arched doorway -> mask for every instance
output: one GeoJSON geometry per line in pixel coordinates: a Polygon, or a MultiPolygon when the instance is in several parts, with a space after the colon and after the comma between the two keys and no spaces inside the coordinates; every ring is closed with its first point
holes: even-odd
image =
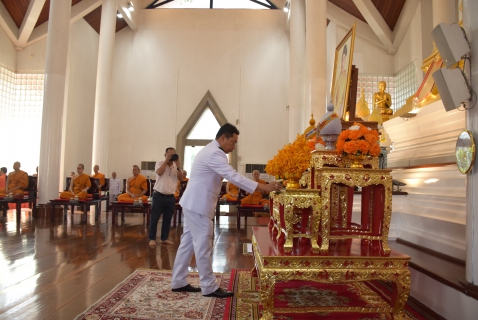
{"type": "MultiPolygon", "coordinates": [[[[188,171],[197,152],[214,139],[218,129],[221,126],[228,122],[226,118],[215,101],[210,91],[208,91],[193,112],[177,136],[177,149],[178,153],[183,155],[183,161],[182,161],[184,169],[188,171]],[[217,125],[214,122],[216,119],[217,125]]],[[[237,170],[237,148],[229,154],[229,163],[237,170]]]]}

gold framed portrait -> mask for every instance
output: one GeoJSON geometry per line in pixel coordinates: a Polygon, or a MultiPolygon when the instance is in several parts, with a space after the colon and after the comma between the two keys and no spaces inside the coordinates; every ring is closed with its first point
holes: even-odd
{"type": "Polygon", "coordinates": [[[340,118],[344,119],[347,111],[347,104],[349,93],[354,48],[355,32],[355,22],[354,24],[337,47],[336,46],[333,76],[332,82],[331,97],[332,102],[335,108],[335,112],[339,115],[340,118]]]}

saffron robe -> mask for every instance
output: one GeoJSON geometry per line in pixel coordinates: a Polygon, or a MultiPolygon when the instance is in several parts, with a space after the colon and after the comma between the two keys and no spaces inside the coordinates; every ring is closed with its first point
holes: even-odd
{"type": "Polygon", "coordinates": [[[99,188],[100,193],[102,189],[105,184],[105,175],[101,173],[98,172],[98,173],[92,175],[91,177],[95,179],[97,179],[99,180],[99,184],[101,184],[98,186],[99,188]]]}
{"type": "Polygon", "coordinates": [[[235,185],[229,182],[228,183],[228,191],[229,193],[227,193],[222,196],[222,199],[226,199],[228,201],[237,201],[237,197],[239,193],[239,188],[235,185]],[[235,194],[237,196],[235,197],[229,194],[230,193],[235,194]]]}
{"type": "Polygon", "coordinates": [[[14,196],[22,196],[24,195],[24,191],[28,186],[28,174],[21,170],[17,170],[19,171],[14,171],[9,174],[7,179],[8,183],[7,188],[0,189],[0,196],[4,197],[5,196],[7,195],[7,189],[10,190],[20,186],[20,189],[15,190],[13,193],[14,196]]]}
{"type": "MultiPolygon", "coordinates": [[[[241,200],[241,204],[261,204],[263,205],[268,203],[269,202],[267,199],[263,199],[263,195],[262,192],[258,191],[256,191],[253,193],[248,195],[241,200]]],[[[259,179],[257,182],[261,184],[265,184],[267,183],[263,180],[259,179]]]]}
{"type": "Polygon", "coordinates": [[[78,196],[78,198],[83,200],[87,198],[87,192],[82,191],[87,187],[90,188],[91,186],[90,176],[86,174],[81,174],[72,181],[71,182],[73,185],[73,195],[70,190],[61,192],[60,194],[60,198],[65,199],[71,199],[75,197],[76,196],[78,196]]]}
{"type": "MultiPolygon", "coordinates": [[[[136,195],[141,194],[144,190],[148,190],[147,179],[143,175],[139,174],[135,177],[133,176],[132,178],[129,182],[128,190],[132,193],[136,195]]],[[[125,193],[118,196],[118,201],[123,202],[135,202],[133,201],[139,197],[132,198],[128,193],[125,193]]],[[[147,201],[148,197],[144,195],[141,198],[143,202],[147,201]]]]}

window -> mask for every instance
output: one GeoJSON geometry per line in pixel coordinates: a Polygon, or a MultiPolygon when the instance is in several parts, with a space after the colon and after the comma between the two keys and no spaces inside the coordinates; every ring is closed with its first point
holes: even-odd
{"type": "Polygon", "coordinates": [[[209,108],[206,109],[201,116],[187,137],[187,139],[206,139],[211,140],[215,139],[215,137],[220,127],[218,122],[213,114],[209,108]]]}
{"type": "Polygon", "coordinates": [[[220,127],[220,126],[217,120],[210,109],[206,108],[199,119],[195,124],[193,128],[187,137],[186,142],[183,167],[190,174],[192,165],[197,154],[206,144],[215,139],[217,133],[220,127]]]}
{"type": "Polygon", "coordinates": [[[386,87],[385,91],[391,95],[392,101],[391,109],[395,111],[405,105],[407,99],[415,93],[418,89],[416,80],[415,67],[414,63],[412,63],[402,71],[395,76],[382,75],[364,74],[359,75],[357,87],[357,103],[359,100],[362,86],[363,86],[365,98],[371,112],[373,108],[372,102],[374,93],[379,91],[378,84],[381,80],[386,82],[386,87]]]}
{"type": "Polygon", "coordinates": [[[0,153],[0,164],[7,167],[9,172],[12,170],[12,166],[15,161],[21,162],[21,169],[31,174],[35,173],[39,161],[41,129],[43,102],[44,74],[17,74],[0,66],[0,134],[2,138],[2,146],[3,152],[0,153]]]}
{"type": "Polygon", "coordinates": [[[154,0],[146,9],[172,9],[170,8],[179,9],[249,9],[278,9],[273,3],[268,0],[154,0]]]}

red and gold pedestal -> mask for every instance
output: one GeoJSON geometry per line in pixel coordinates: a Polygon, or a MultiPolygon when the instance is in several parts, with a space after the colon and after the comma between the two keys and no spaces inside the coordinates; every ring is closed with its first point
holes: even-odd
{"type": "Polygon", "coordinates": [[[404,315],[404,308],[410,292],[410,272],[408,268],[409,256],[393,251],[386,255],[379,251],[375,251],[361,245],[358,239],[349,240],[344,244],[333,246],[327,255],[314,253],[311,244],[300,244],[298,239],[294,239],[294,249],[289,253],[285,252],[275,243],[275,239],[271,237],[266,227],[253,227],[252,243],[255,266],[253,274],[257,275],[260,285],[260,295],[263,308],[262,320],[272,320],[275,313],[359,312],[364,313],[391,313],[394,319],[402,319],[404,315]],[[389,306],[374,307],[320,306],[302,308],[274,308],[274,291],[276,283],[282,282],[286,285],[293,280],[310,281],[327,284],[342,284],[374,280],[388,281],[392,283],[392,298],[389,306]]]}
{"type": "Polygon", "coordinates": [[[388,244],[388,238],[392,209],[392,181],[391,170],[371,169],[357,169],[324,167],[317,170],[316,175],[320,182],[321,192],[321,216],[318,228],[319,237],[318,242],[320,249],[315,251],[326,255],[329,250],[329,242],[347,239],[362,239],[362,245],[370,245],[374,251],[382,250],[385,255],[391,253],[388,244]],[[362,187],[361,212],[361,225],[352,225],[351,220],[351,211],[353,204],[353,193],[354,187],[362,187]],[[347,197],[347,201],[341,199],[347,197]]]}
{"type": "Polygon", "coordinates": [[[284,247],[284,251],[288,252],[292,251],[294,238],[300,238],[301,243],[311,243],[312,247],[318,251],[319,247],[317,243],[318,235],[318,225],[320,221],[320,196],[318,190],[302,189],[286,189],[285,192],[275,193],[270,193],[271,203],[271,219],[269,225],[269,232],[275,237],[277,244],[284,247]]]}

